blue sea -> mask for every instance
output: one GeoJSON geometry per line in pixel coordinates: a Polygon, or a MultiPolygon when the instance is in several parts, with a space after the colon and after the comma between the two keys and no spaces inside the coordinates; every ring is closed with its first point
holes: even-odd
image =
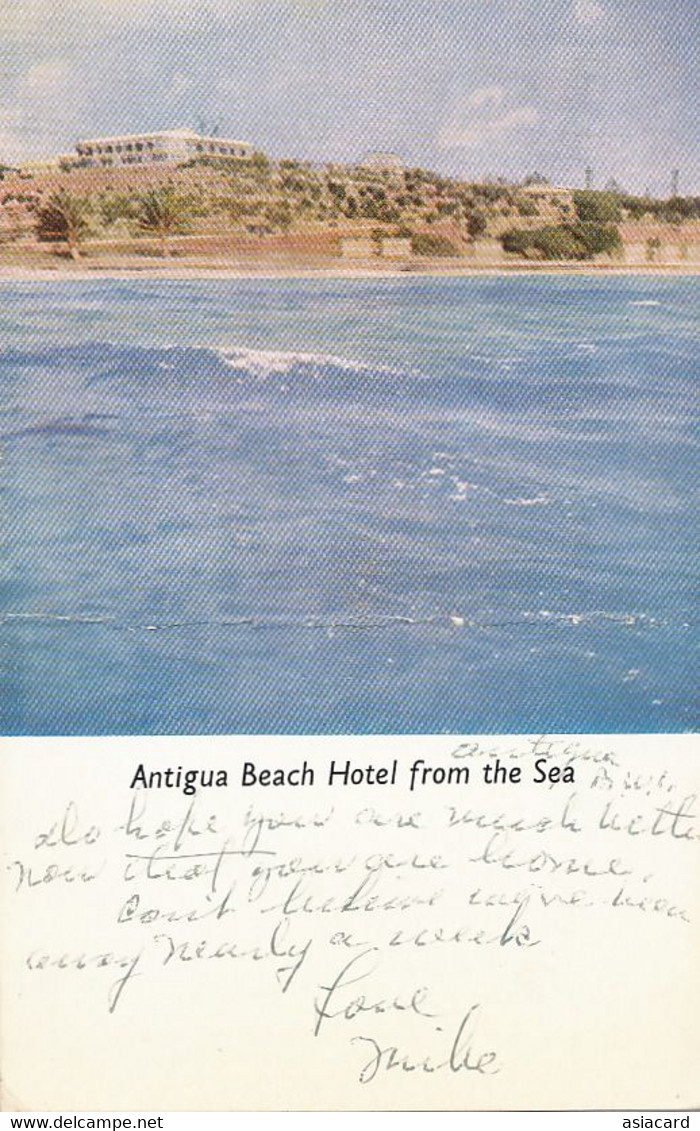
{"type": "Polygon", "coordinates": [[[693,593],[699,283],[693,278],[551,277],[39,282],[0,285],[1,476],[2,506],[1,728],[5,734],[488,732],[674,732],[696,728],[693,593]]]}

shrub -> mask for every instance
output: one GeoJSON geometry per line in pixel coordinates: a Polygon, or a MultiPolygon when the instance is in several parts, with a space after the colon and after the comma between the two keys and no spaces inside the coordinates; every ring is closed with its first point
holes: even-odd
{"type": "Polygon", "coordinates": [[[573,197],[579,221],[601,224],[618,223],[622,218],[621,198],[615,193],[590,190],[583,190],[574,193],[573,197]]]}
{"type": "Polygon", "coordinates": [[[104,225],[109,226],[116,223],[120,220],[129,220],[135,217],[137,208],[136,203],[132,197],[123,193],[113,193],[106,196],[100,201],[99,208],[100,216],[104,225]]]}
{"type": "Polygon", "coordinates": [[[655,261],[658,253],[661,249],[662,243],[659,237],[652,237],[646,240],[646,259],[651,262],[655,261]]]}
{"type": "Polygon", "coordinates": [[[487,229],[487,219],[484,213],[478,210],[474,210],[469,213],[467,217],[467,227],[469,235],[474,241],[485,233],[487,229]]]}
{"type": "Polygon", "coordinates": [[[618,228],[613,224],[580,223],[571,226],[570,230],[574,236],[585,248],[588,256],[594,256],[600,254],[613,254],[622,247],[622,242],[618,228]]]}
{"type": "Polygon", "coordinates": [[[271,228],[286,232],[291,227],[293,218],[291,210],[289,206],[285,201],[280,203],[268,205],[264,211],[265,217],[271,228]]]}
{"type": "Polygon", "coordinates": [[[430,257],[449,257],[459,255],[458,250],[451,240],[444,236],[437,234],[423,232],[413,236],[411,240],[411,250],[414,255],[430,257]]]}
{"type": "Polygon", "coordinates": [[[504,251],[511,254],[525,255],[528,250],[534,246],[534,242],[535,232],[521,229],[512,229],[502,234],[501,241],[504,251]]]}
{"type": "Polygon", "coordinates": [[[530,257],[536,256],[549,260],[576,260],[589,259],[599,254],[612,254],[621,248],[622,243],[619,231],[614,224],[575,223],[548,226],[533,230],[514,229],[504,234],[501,240],[504,250],[509,253],[530,257]]]}
{"type": "Polygon", "coordinates": [[[590,257],[585,245],[579,238],[571,227],[562,225],[538,229],[535,246],[546,260],[580,260],[590,257]]]}

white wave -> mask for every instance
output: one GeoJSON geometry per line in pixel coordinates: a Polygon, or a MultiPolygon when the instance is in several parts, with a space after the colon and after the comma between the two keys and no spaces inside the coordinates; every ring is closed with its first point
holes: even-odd
{"type": "Polygon", "coordinates": [[[374,365],[345,358],[333,354],[296,351],[265,350],[242,347],[231,347],[216,351],[223,362],[232,369],[245,372],[259,378],[288,373],[297,368],[316,369],[329,367],[346,372],[362,373],[367,372],[391,374],[397,375],[399,371],[383,365],[374,365]]]}
{"type": "Polygon", "coordinates": [[[662,305],[660,301],[654,300],[632,300],[627,304],[633,306],[654,307],[662,305]]]}

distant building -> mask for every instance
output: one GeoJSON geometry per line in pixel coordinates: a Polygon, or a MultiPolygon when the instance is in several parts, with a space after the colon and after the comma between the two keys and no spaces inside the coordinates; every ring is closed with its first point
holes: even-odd
{"type": "Polygon", "coordinates": [[[403,160],[398,154],[389,152],[373,152],[365,156],[360,163],[360,167],[374,171],[398,173],[403,172],[405,167],[403,160]]]}
{"type": "Polygon", "coordinates": [[[138,134],[119,135],[85,139],[77,142],[75,154],[60,158],[62,168],[75,168],[165,164],[175,164],[203,157],[218,159],[251,158],[255,148],[248,142],[217,137],[206,137],[188,129],[173,130],[138,134]]]}

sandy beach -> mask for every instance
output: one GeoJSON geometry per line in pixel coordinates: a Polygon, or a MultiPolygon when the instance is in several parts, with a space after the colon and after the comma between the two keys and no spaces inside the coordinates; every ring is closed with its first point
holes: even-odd
{"type": "Polygon", "coordinates": [[[595,277],[628,275],[637,277],[692,276],[700,274],[700,263],[634,264],[598,264],[569,262],[523,263],[487,265],[450,261],[406,262],[400,265],[367,261],[314,264],[305,263],[272,265],[262,262],[246,264],[228,262],[212,263],[141,263],[101,263],[92,265],[86,262],[52,264],[43,266],[0,265],[0,282],[23,282],[60,280],[88,281],[92,279],[173,279],[317,278],[321,279],[431,277],[578,275],[595,277]]]}

